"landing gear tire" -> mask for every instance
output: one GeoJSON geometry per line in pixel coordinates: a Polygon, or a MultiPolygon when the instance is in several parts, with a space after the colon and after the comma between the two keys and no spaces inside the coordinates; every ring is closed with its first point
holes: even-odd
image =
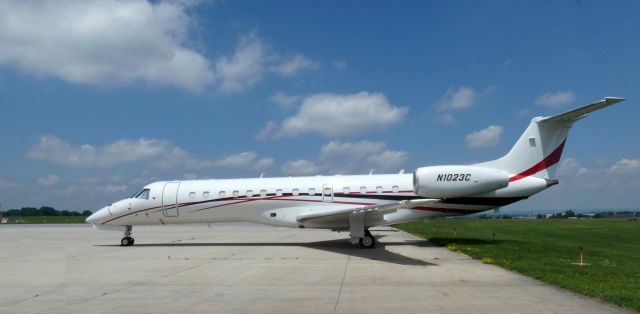
{"type": "Polygon", "coordinates": [[[131,236],[132,230],[132,226],[128,225],[129,226],[125,226],[125,229],[124,236],[121,240],[121,246],[130,246],[134,245],[134,240],[131,236]]]}
{"type": "Polygon", "coordinates": [[[134,239],[131,237],[123,237],[121,240],[121,246],[132,246],[134,243],[134,239]]]}
{"type": "Polygon", "coordinates": [[[376,241],[374,237],[370,234],[366,234],[365,237],[359,239],[359,243],[361,247],[362,248],[366,248],[371,249],[375,247],[376,241]]]}

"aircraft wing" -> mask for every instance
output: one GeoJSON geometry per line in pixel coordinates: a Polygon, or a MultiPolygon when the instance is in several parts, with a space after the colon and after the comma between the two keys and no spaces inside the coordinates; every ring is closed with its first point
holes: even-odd
{"type": "Polygon", "coordinates": [[[539,123],[548,122],[561,121],[572,122],[578,120],[587,116],[591,112],[604,108],[622,101],[626,100],[625,98],[611,97],[606,97],[606,98],[595,103],[590,104],[567,112],[553,116],[543,118],[537,122],[539,123]]]}
{"type": "Polygon", "coordinates": [[[329,220],[341,220],[343,217],[347,222],[350,215],[361,214],[367,216],[382,215],[394,212],[401,208],[411,208],[431,203],[435,203],[439,201],[438,199],[417,199],[413,200],[405,200],[396,202],[367,206],[363,206],[348,208],[342,208],[319,212],[297,215],[296,220],[301,223],[312,221],[323,222],[329,220]]]}

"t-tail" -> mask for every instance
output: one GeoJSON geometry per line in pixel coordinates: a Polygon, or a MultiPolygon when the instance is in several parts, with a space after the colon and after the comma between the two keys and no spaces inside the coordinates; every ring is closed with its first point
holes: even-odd
{"type": "Polygon", "coordinates": [[[555,173],[570,129],[574,122],[585,117],[591,112],[601,109],[625,100],[625,98],[607,97],[602,100],[564,113],[548,117],[534,117],[529,126],[508,153],[499,159],[474,165],[484,167],[505,170],[511,174],[509,183],[530,176],[546,179],[551,183],[555,183],[555,173]]]}

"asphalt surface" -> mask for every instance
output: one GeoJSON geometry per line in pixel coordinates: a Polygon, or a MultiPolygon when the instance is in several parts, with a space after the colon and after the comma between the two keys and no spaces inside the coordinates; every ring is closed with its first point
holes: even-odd
{"type": "Polygon", "coordinates": [[[206,225],[134,227],[133,234],[137,244],[132,247],[119,247],[120,232],[93,230],[89,225],[44,225],[20,226],[0,225],[0,313],[238,313],[255,312],[266,313],[590,313],[618,313],[626,310],[550,286],[491,265],[485,265],[462,254],[454,253],[392,228],[375,228],[372,233],[378,238],[379,244],[375,250],[364,250],[347,243],[347,234],[321,230],[293,229],[244,224],[218,224],[211,227],[206,225]]]}

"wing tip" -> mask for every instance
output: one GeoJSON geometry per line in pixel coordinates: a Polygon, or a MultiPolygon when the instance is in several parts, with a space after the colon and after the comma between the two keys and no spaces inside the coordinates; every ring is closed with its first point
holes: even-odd
{"type": "Polygon", "coordinates": [[[627,100],[627,98],[617,97],[605,97],[604,100],[606,104],[614,104],[622,101],[627,100]]]}

